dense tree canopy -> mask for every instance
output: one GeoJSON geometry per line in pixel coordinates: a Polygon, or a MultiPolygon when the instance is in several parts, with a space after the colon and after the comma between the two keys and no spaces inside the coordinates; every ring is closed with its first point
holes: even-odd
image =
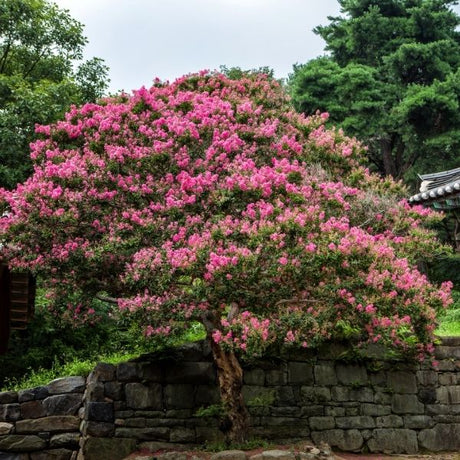
{"type": "Polygon", "coordinates": [[[356,136],[369,146],[368,155],[380,172],[397,178],[410,177],[407,173],[414,164],[416,172],[422,172],[447,169],[458,166],[458,153],[460,146],[460,35],[457,30],[460,18],[450,7],[457,2],[450,0],[339,0],[343,16],[329,18],[330,24],[314,29],[325,41],[329,55],[315,59],[303,65],[296,65],[289,81],[290,89],[296,109],[311,115],[317,110],[330,112],[332,122],[342,126],[347,134],[356,136]]]}
{"type": "Polygon", "coordinates": [[[34,137],[35,123],[46,124],[61,119],[72,103],[80,104],[89,101],[94,101],[103,94],[107,85],[107,68],[100,59],[94,58],[85,62],[81,62],[86,39],[83,35],[83,26],[69,16],[68,12],[45,0],[3,0],[0,5],[0,186],[13,187],[26,178],[31,171],[31,164],[29,160],[29,144],[34,137]]]}
{"type": "Polygon", "coordinates": [[[63,121],[37,129],[42,137],[33,144],[34,175],[13,191],[0,190],[0,210],[8,213],[0,222],[1,255],[13,267],[31,270],[43,279],[62,306],[61,314],[71,313],[76,320],[94,316],[92,300],[95,296],[116,302],[121,310],[128,311],[145,327],[145,334],[172,334],[200,321],[206,329],[217,365],[222,398],[228,411],[230,438],[240,439],[246,435],[247,414],[241,396],[242,375],[237,353],[259,354],[271,346],[313,347],[330,338],[349,338],[359,344],[379,342],[421,357],[431,352],[436,311],[449,304],[449,282],[438,289],[416,270],[416,263],[443,250],[421,223],[438,218],[429,210],[410,206],[401,198],[407,192],[389,178],[382,179],[362,167],[363,147],[337,129],[325,129],[326,114],[306,118],[293,112],[278,82],[263,75],[250,74],[234,81],[221,74],[203,74],[186,76],[169,85],[158,82],[153,87],[70,110],[63,121]]]}

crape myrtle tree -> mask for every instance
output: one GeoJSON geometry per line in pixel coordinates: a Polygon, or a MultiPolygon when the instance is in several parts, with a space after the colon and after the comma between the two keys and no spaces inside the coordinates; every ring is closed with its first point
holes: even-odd
{"type": "Polygon", "coordinates": [[[458,30],[460,18],[451,8],[457,1],[447,0],[339,0],[342,16],[328,18],[329,24],[318,27],[313,31],[325,40],[328,54],[301,65],[296,65],[288,83],[295,107],[306,114],[314,114],[317,110],[330,112],[330,122],[341,125],[347,135],[356,136],[368,146],[368,158],[380,173],[413,181],[416,172],[436,171],[457,167],[460,142],[460,118],[459,114],[460,88],[460,34],[458,30]]]}
{"type": "Polygon", "coordinates": [[[70,17],[68,11],[59,9],[56,4],[45,0],[1,0],[0,5],[0,186],[12,188],[19,182],[24,181],[31,172],[32,166],[29,157],[29,144],[34,138],[35,123],[47,124],[62,118],[72,103],[77,104],[95,100],[103,94],[107,87],[107,68],[101,59],[93,58],[87,61],[82,61],[84,47],[87,41],[83,34],[83,25],[70,17]]]}
{"type": "Polygon", "coordinates": [[[401,185],[388,178],[382,179],[362,167],[363,148],[356,140],[345,137],[340,130],[325,128],[326,114],[307,117],[294,112],[278,82],[263,75],[249,74],[236,81],[218,73],[201,73],[183,77],[170,84],[157,81],[154,86],[70,110],[63,121],[36,128],[41,137],[31,146],[35,173],[13,191],[0,192],[0,203],[7,216],[1,219],[0,238],[4,248],[2,256],[13,267],[30,270],[42,278],[62,307],[62,314],[71,314],[76,321],[95,315],[90,300],[96,296],[116,303],[143,325],[147,336],[176,334],[199,322],[205,327],[216,366],[222,401],[226,409],[228,439],[241,442],[247,434],[248,414],[241,395],[242,382],[241,355],[255,356],[278,346],[312,348],[327,340],[348,337],[358,344],[381,343],[421,358],[431,353],[436,312],[450,303],[449,282],[437,288],[415,269],[416,262],[444,250],[422,223],[439,218],[432,211],[407,205],[401,185]]]}

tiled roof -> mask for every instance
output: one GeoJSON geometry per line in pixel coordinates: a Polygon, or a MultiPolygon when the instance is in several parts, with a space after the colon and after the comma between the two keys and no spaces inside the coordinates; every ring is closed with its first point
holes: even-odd
{"type": "Polygon", "coordinates": [[[422,181],[420,186],[419,193],[410,197],[408,201],[412,204],[423,204],[430,205],[438,209],[449,209],[460,208],[460,168],[454,169],[437,173],[421,175],[419,176],[422,181]]]}

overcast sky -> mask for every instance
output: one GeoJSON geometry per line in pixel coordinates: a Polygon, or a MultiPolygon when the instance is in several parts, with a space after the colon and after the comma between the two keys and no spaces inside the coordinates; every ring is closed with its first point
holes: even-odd
{"type": "Polygon", "coordinates": [[[327,16],[340,14],[338,0],[53,0],[61,7],[70,10],[71,16],[85,25],[84,33],[89,42],[86,48],[86,58],[96,56],[104,59],[110,68],[110,91],[137,89],[143,85],[150,86],[154,77],[171,80],[188,73],[204,69],[218,69],[220,65],[238,66],[244,69],[268,66],[274,69],[276,77],[285,78],[291,72],[293,63],[303,63],[323,53],[324,42],[311,31],[315,26],[328,23],[327,16]]]}

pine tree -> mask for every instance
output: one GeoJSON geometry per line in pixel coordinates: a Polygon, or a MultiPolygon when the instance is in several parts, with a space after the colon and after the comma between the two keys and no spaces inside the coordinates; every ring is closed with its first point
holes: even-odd
{"type": "Polygon", "coordinates": [[[297,110],[310,114],[318,110],[330,112],[330,122],[341,125],[347,134],[357,137],[368,145],[368,158],[381,173],[398,178],[410,179],[419,172],[443,169],[458,166],[458,150],[460,146],[460,70],[460,35],[456,29],[460,22],[460,18],[450,7],[457,2],[450,0],[339,0],[342,16],[329,18],[330,24],[317,27],[314,31],[326,41],[326,50],[329,54],[302,65],[296,65],[288,83],[297,110]]]}

